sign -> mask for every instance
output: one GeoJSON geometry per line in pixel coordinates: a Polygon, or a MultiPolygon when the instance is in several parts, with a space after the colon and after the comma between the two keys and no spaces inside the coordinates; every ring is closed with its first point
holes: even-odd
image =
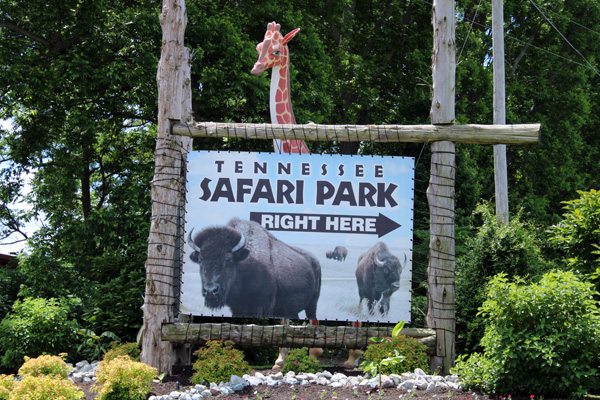
{"type": "Polygon", "coordinates": [[[215,152],[189,152],[186,214],[181,311],[186,314],[243,317],[301,318],[324,320],[389,321],[410,320],[414,159],[402,157],[375,157],[261,153],[215,152]]]}

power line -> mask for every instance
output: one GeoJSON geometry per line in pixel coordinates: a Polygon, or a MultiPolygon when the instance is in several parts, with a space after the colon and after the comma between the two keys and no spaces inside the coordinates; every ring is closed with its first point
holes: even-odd
{"type": "Polygon", "coordinates": [[[537,6],[540,8],[544,10],[549,13],[551,13],[567,21],[587,30],[600,36],[600,32],[596,31],[581,24],[562,15],[561,14],[548,9],[542,6],[537,6]]]}
{"type": "Polygon", "coordinates": [[[566,37],[552,22],[543,12],[533,0],[529,0],[534,6],[542,15],[547,21],[575,51],[577,52],[596,73],[596,74],[600,76],[600,73],[574,45],[569,41],[566,37]]]}
{"type": "Polygon", "coordinates": [[[475,14],[472,21],[468,32],[466,36],[464,41],[457,59],[457,65],[460,61],[461,56],[466,44],[472,30],[479,8],[481,5],[482,0],[479,0],[479,3],[476,9],[475,14]]]}
{"type": "MultiPolygon", "coordinates": [[[[529,43],[529,46],[536,49],[560,58],[580,66],[589,67],[597,74],[600,75],[600,74],[578,50],[574,49],[583,57],[587,64],[584,64],[571,59],[551,51],[535,45],[529,43]]],[[[469,31],[469,35],[474,24],[488,30],[491,30],[491,27],[477,22],[476,23],[474,19],[472,20],[464,17],[463,20],[471,23],[471,27],[469,31]]],[[[527,44],[527,42],[515,37],[508,34],[505,34],[506,37],[513,40],[523,43],[527,44]]],[[[433,6],[433,3],[427,0],[421,0],[422,2],[433,6]]],[[[580,24],[577,24],[595,33],[599,33],[595,31],[580,24]]],[[[574,48],[570,42],[568,43],[574,48]]],[[[543,13],[541,14],[545,17],[543,13]]]]}

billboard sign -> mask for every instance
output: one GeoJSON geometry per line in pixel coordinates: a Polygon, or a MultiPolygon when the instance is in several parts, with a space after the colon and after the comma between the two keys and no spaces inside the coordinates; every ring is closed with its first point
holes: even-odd
{"type": "Polygon", "coordinates": [[[376,157],[199,151],[188,154],[187,195],[181,310],[184,314],[244,317],[303,318],[322,320],[389,321],[410,320],[414,159],[405,157],[376,157]]]}

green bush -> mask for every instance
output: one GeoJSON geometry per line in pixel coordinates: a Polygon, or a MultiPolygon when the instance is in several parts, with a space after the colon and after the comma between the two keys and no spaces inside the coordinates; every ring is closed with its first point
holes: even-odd
{"type": "Polygon", "coordinates": [[[46,400],[50,399],[71,400],[75,400],[83,398],[84,394],[73,382],[57,377],[42,375],[36,377],[32,376],[26,377],[16,385],[9,395],[8,400],[46,400]]]}
{"type": "Polygon", "coordinates": [[[74,353],[75,332],[78,324],[74,321],[68,320],[69,304],[67,300],[35,298],[25,298],[14,303],[12,311],[0,322],[0,363],[5,367],[16,370],[23,362],[25,356],[36,357],[42,354],[57,354],[61,352],[74,353]]]}
{"type": "Polygon", "coordinates": [[[193,368],[195,372],[191,378],[191,382],[195,384],[208,383],[219,383],[223,381],[228,382],[232,375],[236,375],[241,376],[250,372],[251,369],[244,358],[243,352],[234,348],[232,342],[226,341],[216,341],[208,340],[205,346],[197,350],[194,354],[197,358],[193,365],[193,368]]]}
{"type": "Polygon", "coordinates": [[[476,350],[483,335],[485,327],[483,319],[476,314],[485,299],[485,284],[494,276],[499,273],[505,273],[509,276],[520,276],[527,280],[538,279],[547,269],[547,263],[542,256],[541,247],[541,241],[536,235],[536,229],[521,220],[521,215],[512,216],[508,225],[499,224],[491,206],[487,203],[479,205],[474,213],[475,217],[481,217],[483,223],[477,230],[475,236],[467,240],[468,251],[463,255],[457,258],[456,267],[456,330],[457,334],[456,343],[458,354],[471,352],[476,350]]]}
{"type": "Polygon", "coordinates": [[[22,377],[29,376],[49,375],[59,377],[63,379],[68,379],[68,373],[72,368],[67,365],[63,359],[59,356],[42,355],[36,358],[25,357],[25,362],[18,371],[18,375],[22,377]]]}
{"type": "Polygon", "coordinates": [[[480,390],[491,393],[510,393],[514,395],[531,395],[577,397],[600,388],[600,379],[598,375],[600,363],[600,309],[593,298],[595,294],[590,283],[580,280],[575,273],[559,271],[545,274],[539,282],[528,285],[519,278],[510,283],[505,274],[500,274],[490,281],[486,299],[480,311],[487,323],[485,334],[481,342],[484,352],[460,359],[454,372],[462,376],[471,389],[480,390]]]}
{"type": "Polygon", "coordinates": [[[429,369],[428,357],[426,353],[426,346],[413,338],[402,335],[397,336],[383,341],[379,343],[375,343],[368,345],[366,350],[362,354],[363,361],[371,362],[378,364],[384,359],[396,356],[395,349],[398,353],[398,355],[404,357],[401,362],[382,365],[378,373],[387,375],[392,374],[400,374],[406,372],[411,372],[418,368],[422,368],[426,373],[429,369]]]}
{"type": "Polygon", "coordinates": [[[106,353],[104,356],[103,361],[108,362],[112,360],[117,357],[126,355],[130,357],[133,361],[140,361],[140,351],[139,347],[137,343],[123,343],[113,342],[110,349],[106,353]]]}
{"type": "Polygon", "coordinates": [[[17,383],[15,379],[14,375],[7,375],[1,374],[0,377],[0,400],[8,400],[10,394],[15,387],[17,383]]]}
{"type": "Polygon", "coordinates": [[[128,355],[116,357],[110,361],[101,361],[97,373],[97,383],[101,386],[96,386],[92,389],[100,393],[98,400],[145,400],[151,389],[151,382],[157,375],[157,370],[143,363],[131,360],[128,355]]]}
{"type": "Polygon", "coordinates": [[[268,347],[246,346],[238,346],[239,349],[244,353],[244,357],[250,365],[255,366],[269,366],[273,365],[273,361],[277,359],[279,353],[279,349],[275,347],[268,347]]]}
{"type": "Polygon", "coordinates": [[[600,292],[600,191],[591,190],[587,192],[579,191],[580,197],[574,200],[564,202],[566,211],[561,222],[549,229],[550,236],[549,241],[556,246],[567,265],[594,280],[596,284],[596,290],[600,292]]]}
{"type": "Polygon", "coordinates": [[[316,358],[309,356],[308,347],[304,347],[302,348],[290,349],[287,355],[286,355],[282,370],[284,374],[292,370],[296,373],[304,372],[307,373],[315,373],[320,371],[319,362],[316,358]]]}
{"type": "Polygon", "coordinates": [[[80,337],[81,342],[77,350],[81,357],[88,360],[98,360],[103,359],[106,353],[113,343],[121,340],[112,331],[105,331],[98,335],[94,331],[87,329],[79,329],[77,333],[80,337]]]}

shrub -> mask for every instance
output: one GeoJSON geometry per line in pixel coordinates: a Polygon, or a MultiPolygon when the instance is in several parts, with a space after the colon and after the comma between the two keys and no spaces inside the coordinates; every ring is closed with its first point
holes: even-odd
{"type": "Polygon", "coordinates": [[[510,393],[514,395],[528,395],[532,393],[548,396],[580,397],[587,392],[600,388],[600,379],[597,374],[600,361],[600,311],[593,297],[592,285],[579,279],[573,272],[550,272],[543,276],[540,282],[527,285],[520,278],[510,283],[504,274],[500,274],[490,281],[486,299],[481,309],[481,313],[488,323],[481,343],[485,352],[459,361],[454,372],[467,377],[472,388],[492,393],[510,393]],[[481,382],[476,381],[477,374],[481,377],[481,382]]]}
{"type": "Polygon", "coordinates": [[[98,360],[102,358],[110,347],[114,342],[110,342],[110,340],[117,341],[121,340],[112,332],[106,331],[98,335],[94,331],[87,329],[79,329],[77,332],[83,339],[77,350],[82,357],[89,360],[98,360]]]}
{"type": "Polygon", "coordinates": [[[596,291],[600,291],[600,192],[592,189],[588,192],[579,191],[580,197],[574,200],[564,202],[566,211],[561,222],[549,229],[550,236],[549,240],[560,251],[568,266],[588,276],[596,282],[596,291]]]}
{"type": "Polygon", "coordinates": [[[521,220],[520,215],[512,216],[508,225],[499,224],[493,210],[489,204],[480,204],[473,215],[482,217],[482,224],[477,230],[475,236],[467,241],[468,252],[457,259],[456,268],[456,327],[457,335],[456,339],[457,353],[467,353],[476,350],[483,335],[485,327],[483,318],[476,313],[485,299],[485,284],[494,276],[499,273],[505,273],[511,276],[520,276],[527,280],[536,279],[547,269],[547,263],[544,259],[541,252],[541,241],[536,235],[536,229],[521,220]]]}
{"type": "Polygon", "coordinates": [[[307,347],[300,348],[290,349],[285,359],[282,370],[284,374],[292,370],[296,373],[304,372],[307,373],[315,373],[320,371],[319,362],[316,358],[309,356],[307,347]]]}
{"type": "Polygon", "coordinates": [[[115,358],[126,355],[130,357],[133,361],[140,361],[140,351],[139,346],[135,343],[125,343],[121,344],[116,342],[112,342],[110,350],[106,352],[103,359],[105,362],[109,362],[115,358]]]}
{"type": "Polygon", "coordinates": [[[204,382],[212,383],[210,382],[218,383],[225,381],[229,381],[232,375],[236,375],[241,376],[252,371],[245,360],[243,354],[240,350],[233,348],[232,342],[226,341],[216,341],[208,340],[205,346],[196,351],[194,355],[198,357],[192,366],[195,372],[191,378],[191,382],[195,384],[200,384],[204,382]]]}
{"type": "Polygon", "coordinates": [[[20,400],[24,399],[31,400],[46,400],[50,399],[73,400],[81,399],[84,395],[83,391],[78,390],[77,386],[71,381],[52,376],[41,375],[37,376],[28,376],[16,385],[10,394],[7,400],[20,400]]]}
{"type": "Polygon", "coordinates": [[[17,381],[15,381],[14,375],[6,375],[2,374],[1,376],[0,374],[0,400],[8,400],[10,392],[15,388],[17,381]]]}
{"type": "Polygon", "coordinates": [[[110,361],[101,361],[97,373],[97,383],[101,386],[96,386],[92,389],[100,393],[98,400],[115,400],[119,399],[128,400],[145,400],[151,389],[151,382],[157,375],[157,370],[143,363],[131,360],[128,355],[116,357],[110,361]]]}
{"type": "Polygon", "coordinates": [[[5,367],[17,370],[23,362],[24,356],[35,357],[45,353],[52,354],[73,350],[74,334],[77,325],[75,321],[68,320],[69,305],[67,300],[35,298],[27,298],[15,301],[12,311],[0,322],[0,363],[5,367]]]}
{"type": "Polygon", "coordinates": [[[25,357],[25,362],[18,371],[18,375],[23,377],[28,376],[37,376],[41,375],[56,376],[64,379],[68,379],[68,373],[71,369],[60,356],[43,355],[36,358],[25,357]]]}
{"type": "Polygon", "coordinates": [[[362,357],[364,361],[379,364],[385,359],[396,356],[396,349],[398,355],[404,357],[402,361],[397,363],[391,363],[387,365],[382,365],[377,373],[384,374],[400,374],[406,372],[411,372],[418,368],[420,368],[427,372],[429,369],[428,357],[426,353],[426,346],[413,338],[402,335],[397,336],[383,341],[379,343],[375,343],[368,345],[366,350],[363,352],[362,357]]]}

